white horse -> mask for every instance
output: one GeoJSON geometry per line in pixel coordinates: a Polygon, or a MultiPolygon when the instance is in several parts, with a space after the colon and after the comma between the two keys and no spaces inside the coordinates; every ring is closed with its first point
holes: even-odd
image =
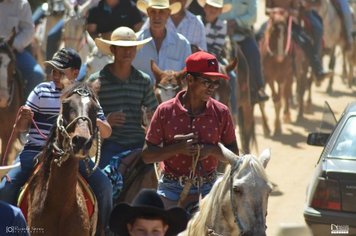
{"type": "Polygon", "coordinates": [[[272,190],[272,185],[267,177],[264,169],[270,159],[271,154],[268,149],[262,152],[258,159],[252,155],[249,154],[239,157],[220,144],[219,144],[225,157],[228,159],[231,165],[227,169],[224,175],[217,180],[209,194],[202,199],[199,205],[199,210],[189,222],[186,230],[178,236],[212,235],[219,236],[230,236],[243,235],[266,236],[266,221],[268,196],[272,190]]]}

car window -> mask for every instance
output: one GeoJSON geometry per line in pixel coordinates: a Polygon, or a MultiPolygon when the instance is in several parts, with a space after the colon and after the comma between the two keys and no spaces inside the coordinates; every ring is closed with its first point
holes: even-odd
{"type": "Polygon", "coordinates": [[[338,157],[343,158],[341,157],[356,158],[356,116],[351,116],[346,122],[339,135],[332,150],[331,151],[329,156],[334,157],[338,157]]]}

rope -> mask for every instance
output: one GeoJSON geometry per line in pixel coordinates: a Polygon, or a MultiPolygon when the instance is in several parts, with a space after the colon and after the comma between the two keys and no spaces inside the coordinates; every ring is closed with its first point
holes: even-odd
{"type": "Polygon", "coordinates": [[[201,148],[199,144],[198,146],[198,150],[196,155],[194,157],[193,155],[192,166],[192,170],[191,170],[189,178],[184,185],[184,187],[180,195],[180,197],[178,201],[178,207],[180,207],[184,208],[183,205],[184,200],[187,198],[189,191],[192,185],[193,177],[194,179],[196,167],[200,156],[200,150],[201,148]]]}
{"type": "MultiPolygon", "coordinates": [[[[291,45],[292,26],[292,18],[290,15],[288,18],[288,24],[287,39],[286,48],[285,46],[284,54],[287,55],[290,49],[291,45]]],[[[270,48],[270,33],[267,32],[266,34],[266,38],[265,42],[268,53],[272,56],[274,55],[274,54],[270,48]]],[[[272,28],[272,19],[270,18],[268,22],[267,30],[268,28],[269,30],[271,26],[272,28]]]]}

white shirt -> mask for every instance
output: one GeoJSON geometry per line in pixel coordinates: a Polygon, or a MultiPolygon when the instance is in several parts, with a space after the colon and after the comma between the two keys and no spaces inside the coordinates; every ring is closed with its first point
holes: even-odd
{"type": "Polygon", "coordinates": [[[27,0],[5,0],[2,2],[0,2],[0,37],[4,38],[7,40],[11,37],[13,29],[15,27],[16,34],[15,39],[12,46],[18,51],[20,52],[31,43],[35,30],[34,25],[32,21],[32,13],[31,8],[27,0]]]}

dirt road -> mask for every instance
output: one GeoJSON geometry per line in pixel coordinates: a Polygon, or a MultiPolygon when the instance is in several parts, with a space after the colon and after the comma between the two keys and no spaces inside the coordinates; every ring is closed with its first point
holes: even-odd
{"type": "MultiPolygon", "coordinates": [[[[264,137],[261,122],[261,117],[258,107],[255,107],[256,118],[257,122],[256,129],[259,152],[266,148],[271,148],[272,158],[267,167],[267,172],[270,179],[276,186],[269,200],[267,222],[267,235],[272,236],[291,236],[295,235],[300,236],[306,236],[311,235],[304,221],[303,212],[306,189],[309,182],[315,165],[323,148],[310,146],[306,144],[307,134],[316,130],[320,123],[324,101],[328,101],[335,113],[337,119],[347,104],[356,99],[356,88],[350,89],[343,83],[341,77],[336,77],[334,85],[334,92],[330,95],[326,93],[326,88],[328,81],[324,81],[320,87],[313,86],[313,101],[312,112],[305,115],[305,120],[299,123],[295,122],[297,113],[295,108],[292,111],[292,123],[282,125],[283,133],[280,137],[264,137]]],[[[273,130],[274,112],[274,106],[271,98],[266,104],[266,110],[269,117],[269,125],[273,130]]],[[[261,24],[265,19],[264,12],[264,0],[260,0],[258,8],[258,17],[257,26],[261,24]]],[[[341,62],[337,60],[337,75],[341,74],[340,66],[341,62]]],[[[269,88],[265,91],[270,94],[269,88]]],[[[255,148],[252,152],[257,153],[255,148]]]]}

